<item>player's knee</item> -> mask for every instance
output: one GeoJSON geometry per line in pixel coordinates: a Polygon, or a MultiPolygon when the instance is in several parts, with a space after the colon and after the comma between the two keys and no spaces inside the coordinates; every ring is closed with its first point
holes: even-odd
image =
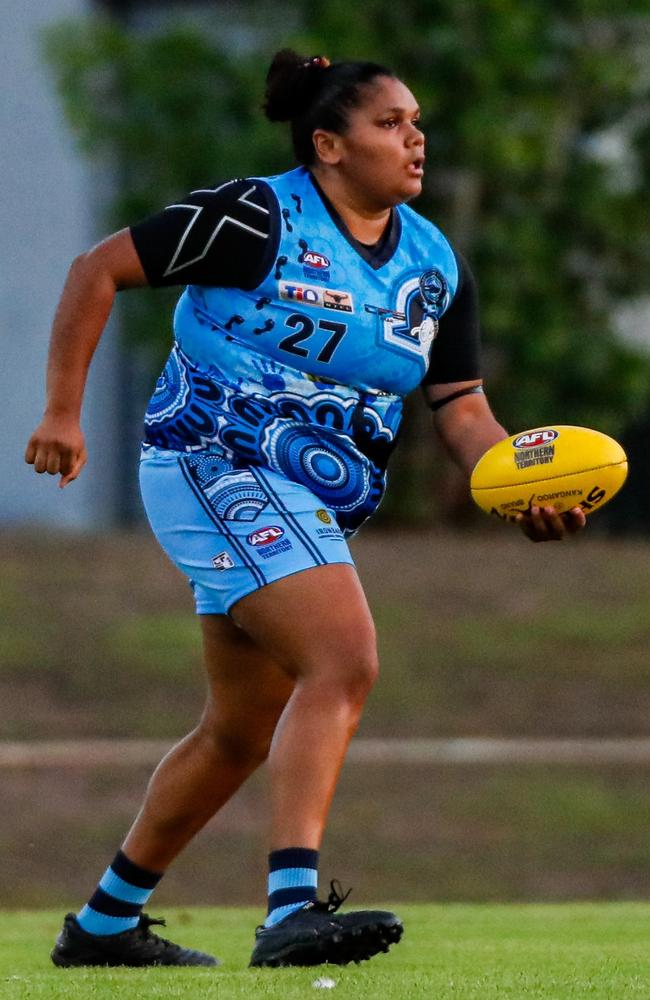
{"type": "Polygon", "coordinates": [[[253,769],[265,761],[269,752],[272,735],[264,725],[244,725],[241,720],[224,720],[207,711],[201,721],[199,731],[209,750],[222,764],[244,769],[253,769]]]}
{"type": "Polygon", "coordinates": [[[333,659],[325,660],[319,665],[318,682],[324,686],[332,696],[344,699],[353,704],[362,705],[368,696],[378,676],[379,668],[376,646],[373,639],[366,643],[362,641],[357,642],[350,648],[341,652],[333,659]]]}
{"type": "Polygon", "coordinates": [[[353,700],[363,703],[368,696],[378,677],[379,671],[378,657],[375,649],[370,649],[353,657],[344,665],[343,676],[343,683],[353,700]]]}

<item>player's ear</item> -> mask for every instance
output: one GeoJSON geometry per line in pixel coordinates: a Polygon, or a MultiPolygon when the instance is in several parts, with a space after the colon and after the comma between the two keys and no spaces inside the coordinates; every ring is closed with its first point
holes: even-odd
{"type": "Polygon", "coordinates": [[[337,133],[328,131],[321,129],[316,129],[312,135],[312,139],[317,156],[320,161],[329,165],[334,165],[338,164],[341,158],[340,137],[337,133]]]}

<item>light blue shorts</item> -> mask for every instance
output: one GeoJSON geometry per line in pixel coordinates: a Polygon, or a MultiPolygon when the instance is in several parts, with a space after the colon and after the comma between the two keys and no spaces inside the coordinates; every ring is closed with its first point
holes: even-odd
{"type": "Polygon", "coordinates": [[[346,542],[332,512],[309,490],[266,468],[258,467],[237,470],[218,454],[204,452],[188,454],[145,447],[140,462],[140,486],[147,516],[158,541],[173,563],[188,577],[193,590],[197,614],[226,614],[237,601],[267,584],[315,566],[339,563],[354,565],[346,542]]]}

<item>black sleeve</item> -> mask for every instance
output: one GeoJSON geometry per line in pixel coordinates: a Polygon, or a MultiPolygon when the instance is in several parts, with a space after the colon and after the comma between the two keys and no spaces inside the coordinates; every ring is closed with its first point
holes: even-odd
{"type": "Polygon", "coordinates": [[[190,284],[239,287],[245,289],[255,288],[267,274],[274,259],[280,232],[278,202],[268,186],[259,180],[239,179],[220,184],[211,189],[196,190],[180,201],[130,227],[130,232],[149,284],[156,287],[190,284]]]}
{"type": "Polygon", "coordinates": [[[451,304],[439,321],[439,331],[433,342],[428,370],[422,382],[423,386],[434,384],[469,381],[481,378],[480,363],[480,325],[477,286],[469,265],[460,253],[455,252],[459,273],[459,280],[456,292],[451,304]]]}

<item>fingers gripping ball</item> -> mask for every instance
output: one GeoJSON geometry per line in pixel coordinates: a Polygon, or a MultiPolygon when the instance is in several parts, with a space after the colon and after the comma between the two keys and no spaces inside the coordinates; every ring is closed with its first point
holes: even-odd
{"type": "Polygon", "coordinates": [[[470,485],[473,499],[484,511],[505,520],[514,521],[518,513],[529,513],[533,506],[552,506],[559,514],[579,506],[587,515],[598,509],[614,497],[624,484],[627,474],[627,456],[618,442],[596,430],[576,426],[554,425],[525,431],[502,440],[490,448],[479,460],[472,473],[470,485]]]}

